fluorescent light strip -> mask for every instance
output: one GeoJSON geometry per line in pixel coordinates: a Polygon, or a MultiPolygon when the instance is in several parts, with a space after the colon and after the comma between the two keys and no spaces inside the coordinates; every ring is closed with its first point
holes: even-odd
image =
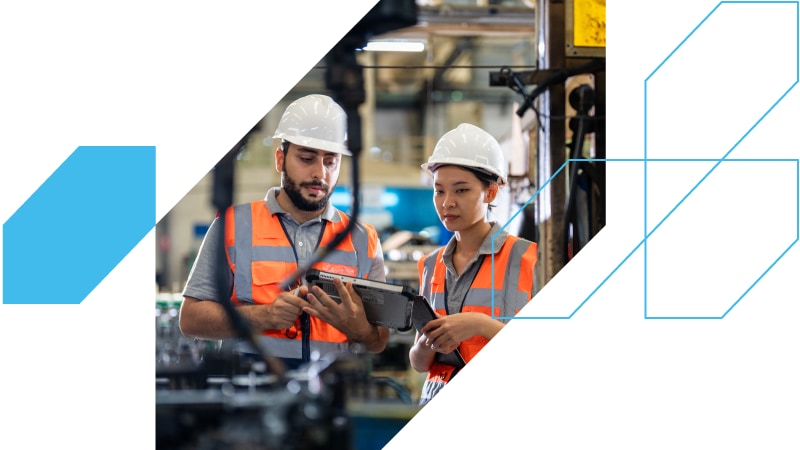
{"type": "Polygon", "coordinates": [[[424,42],[416,41],[369,41],[367,45],[361,50],[370,51],[401,52],[422,52],[425,48],[424,42]]]}

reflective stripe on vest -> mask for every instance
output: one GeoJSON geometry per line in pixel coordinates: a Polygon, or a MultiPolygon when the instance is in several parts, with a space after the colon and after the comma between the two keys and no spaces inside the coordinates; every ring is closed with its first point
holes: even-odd
{"type": "MultiPolygon", "coordinates": [[[[532,297],[533,269],[537,256],[537,247],[534,243],[509,235],[501,248],[494,256],[494,290],[492,283],[492,258],[488,256],[484,258],[466,296],[462,309],[467,308],[473,311],[480,311],[492,316],[492,292],[494,292],[494,316],[511,316],[518,312],[517,307],[512,311],[503,311],[504,307],[514,305],[522,305],[532,297]]],[[[422,274],[420,281],[422,288],[422,294],[439,314],[446,314],[446,301],[445,294],[446,268],[441,259],[445,248],[441,248],[427,255],[417,263],[422,274]]]]}
{"type": "MultiPolygon", "coordinates": [[[[271,214],[262,200],[247,204],[237,205],[227,210],[225,217],[225,245],[229,264],[234,276],[234,290],[231,298],[234,304],[271,304],[281,291],[280,284],[297,269],[296,257],[290,241],[283,229],[278,216],[271,214]]],[[[315,269],[363,278],[367,277],[377,250],[378,237],[374,228],[357,223],[349,235],[332,251],[327,254],[324,260],[311,265],[315,269]]],[[[322,355],[347,348],[347,338],[339,330],[316,318],[310,317],[311,325],[309,335],[312,352],[317,351],[322,355]]],[[[276,348],[288,354],[275,356],[298,358],[301,353],[302,335],[294,326],[283,330],[264,330],[263,335],[269,337],[271,347],[277,340],[276,348]]],[[[341,222],[325,222],[319,247],[323,247],[348,225],[349,217],[340,213],[341,222]]]]}
{"type": "MultiPolygon", "coordinates": [[[[533,269],[537,259],[537,244],[509,235],[494,257],[494,285],[492,285],[492,256],[485,257],[464,299],[460,312],[478,312],[491,316],[493,311],[495,317],[510,316],[519,312],[516,307],[511,311],[503,310],[516,305],[523,305],[532,297],[533,269]],[[494,309],[492,309],[492,292],[494,292],[494,309]]],[[[419,260],[421,295],[427,299],[437,313],[441,315],[447,315],[445,291],[446,268],[442,260],[444,246],[419,260]]],[[[425,403],[454,376],[456,369],[451,366],[434,361],[428,373],[422,393],[421,403],[425,403]]],[[[489,341],[481,336],[473,336],[459,344],[459,350],[467,364],[489,341]]]]}
{"type": "MultiPolygon", "coordinates": [[[[282,337],[276,337],[264,335],[259,337],[260,342],[265,348],[269,349],[270,355],[281,358],[298,358],[302,351],[302,341],[297,339],[287,339],[285,335],[282,337]]],[[[318,341],[319,340],[310,340],[311,352],[318,351],[320,357],[345,353],[349,352],[349,344],[346,342],[342,343],[318,341]]]]}

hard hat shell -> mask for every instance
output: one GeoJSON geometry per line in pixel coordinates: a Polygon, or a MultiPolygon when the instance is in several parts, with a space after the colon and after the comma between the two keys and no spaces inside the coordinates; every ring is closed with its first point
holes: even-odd
{"type": "Polygon", "coordinates": [[[325,95],[317,94],[311,94],[292,102],[283,113],[273,138],[285,140],[300,146],[343,154],[349,156],[353,154],[346,147],[347,116],[342,107],[331,98],[325,95]]]}
{"type": "Polygon", "coordinates": [[[432,173],[439,167],[443,165],[454,165],[475,168],[496,176],[498,184],[502,186],[507,184],[507,171],[501,147],[497,140],[483,129],[470,124],[462,123],[456,128],[444,134],[437,143],[432,154],[426,163],[421,165],[421,168],[432,173]]]}

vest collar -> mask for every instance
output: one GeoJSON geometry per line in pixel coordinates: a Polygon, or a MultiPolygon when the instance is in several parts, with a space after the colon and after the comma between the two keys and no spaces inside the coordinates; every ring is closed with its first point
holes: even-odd
{"type": "MultiPolygon", "coordinates": [[[[494,241],[494,253],[499,252],[506,239],[508,236],[508,232],[502,229],[502,227],[496,222],[492,222],[492,227],[479,248],[475,256],[475,258],[481,255],[492,255],[492,238],[496,233],[497,235],[494,241]]],[[[448,260],[452,260],[452,255],[456,246],[456,239],[454,235],[449,241],[446,246],[442,257],[448,260]]]]}

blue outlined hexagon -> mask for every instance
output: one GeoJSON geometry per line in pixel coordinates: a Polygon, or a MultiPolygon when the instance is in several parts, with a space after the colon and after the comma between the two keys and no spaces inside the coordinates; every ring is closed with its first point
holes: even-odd
{"type": "Polygon", "coordinates": [[[155,146],[127,146],[121,147],[83,146],[77,148],[70,156],[3,225],[3,304],[79,304],[155,225],[155,146]]]}

